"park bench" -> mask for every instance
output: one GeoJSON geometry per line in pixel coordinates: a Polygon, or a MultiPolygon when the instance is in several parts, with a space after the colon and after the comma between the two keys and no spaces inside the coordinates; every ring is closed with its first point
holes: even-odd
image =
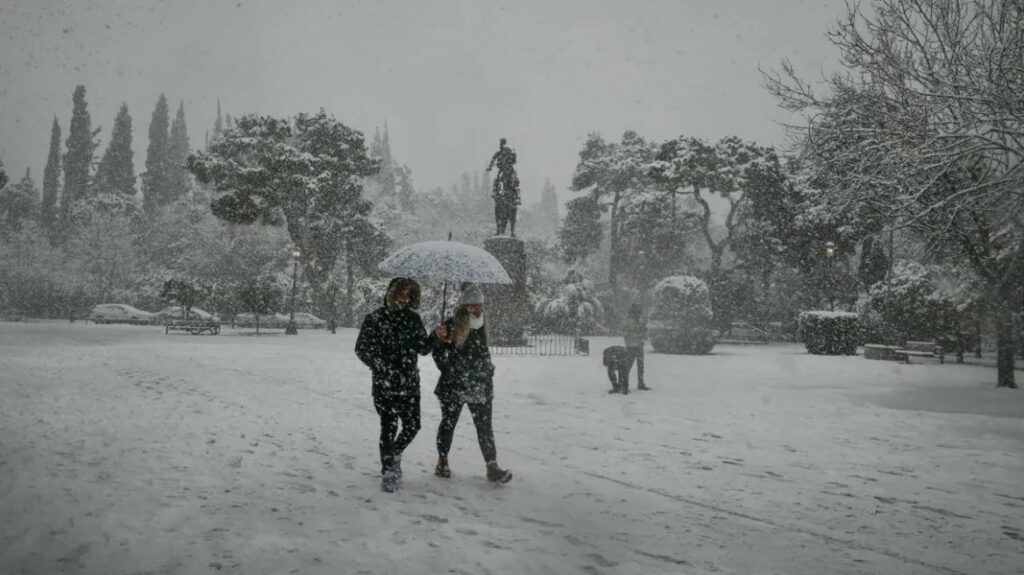
{"type": "Polygon", "coordinates": [[[220,325],[218,321],[211,319],[166,319],[164,326],[166,335],[172,331],[185,331],[193,335],[199,335],[206,332],[212,335],[217,335],[220,331],[220,325]]]}
{"type": "Polygon", "coordinates": [[[894,358],[905,363],[910,363],[910,357],[917,357],[938,358],[940,363],[944,363],[944,352],[942,347],[934,341],[907,341],[903,348],[893,350],[894,358]]]}
{"type": "Polygon", "coordinates": [[[895,351],[902,349],[898,346],[886,345],[880,344],[864,344],[864,358],[874,360],[896,360],[895,351]]]}

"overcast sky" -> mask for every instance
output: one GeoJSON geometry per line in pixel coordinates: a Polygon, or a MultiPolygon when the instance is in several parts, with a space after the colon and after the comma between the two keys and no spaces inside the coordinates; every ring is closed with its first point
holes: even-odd
{"type": "Polygon", "coordinates": [[[766,144],[782,144],[785,115],[763,88],[758,66],[774,69],[787,56],[809,77],[835,68],[836,53],[823,36],[843,11],[843,0],[736,0],[596,1],[518,0],[513,2],[278,0],[122,0],[0,0],[0,156],[14,181],[30,166],[38,183],[46,159],[51,122],[55,113],[66,138],[71,114],[71,95],[76,84],[85,84],[93,126],[103,126],[101,154],[118,107],[126,101],[133,119],[136,172],[143,171],[148,125],[158,94],[165,93],[174,110],[183,99],[193,147],[199,147],[213,122],[218,97],[226,114],[256,113],[283,116],[322,108],[371,137],[375,127],[388,123],[394,156],[411,167],[417,189],[455,184],[462,172],[483,169],[503,135],[517,151],[525,200],[537,199],[545,178],[551,178],[564,202],[582,141],[593,130],[612,140],[630,128],[651,139],[662,140],[683,134],[715,139],[731,134],[766,144]]]}

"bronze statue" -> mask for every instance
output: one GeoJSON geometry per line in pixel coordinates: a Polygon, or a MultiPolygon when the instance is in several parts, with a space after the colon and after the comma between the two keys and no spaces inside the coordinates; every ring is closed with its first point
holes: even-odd
{"type": "Polygon", "coordinates": [[[515,238],[515,227],[517,207],[520,203],[519,181],[514,168],[516,161],[516,154],[511,148],[506,146],[506,138],[500,138],[499,149],[492,157],[486,171],[490,172],[496,164],[498,168],[498,174],[494,181],[492,194],[495,204],[495,213],[497,228],[497,235],[503,235],[507,226],[509,224],[511,236],[515,238]]]}

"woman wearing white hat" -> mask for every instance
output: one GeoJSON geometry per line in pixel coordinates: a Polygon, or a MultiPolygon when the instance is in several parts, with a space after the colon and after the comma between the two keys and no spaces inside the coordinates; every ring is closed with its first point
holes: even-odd
{"type": "Polygon", "coordinates": [[[456,426],[464,404],[468,406],[477,431],[479,445],[485,461],[488,481],[505,483],[512,479],[512,472],[498,467],[492,422],[493,382],[494,368],[489,352],[483,310],[484,296],[476,285],[469,285],[463,292],[451,318],[437,331],[440,341],[432,354],[441,373],[435,392],[441,404],[442,419],[437,436],[438,461],[435,475],[446,478],[451,475],[447,457],[452,443],[456,426]]]}

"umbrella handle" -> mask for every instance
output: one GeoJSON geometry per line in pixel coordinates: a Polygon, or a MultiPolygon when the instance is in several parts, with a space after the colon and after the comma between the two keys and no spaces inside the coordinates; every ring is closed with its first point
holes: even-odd
{"type": "Polygon", "coordinates": [[[442,324],[445,320],[446,309],[447,297],[447,281],[445,281],[444,284],[443,294],[442,307],[440,321],[442,324]]]}
{"type": "MultiPolygon", "coordinates": [[[[442,324],[445,320],[446,309],[447,297],[447,281],[444,282],[443,294],[442,307],[440,321],[442,324]]],[[[448,241],[452,241],[452,233],[450,230],[448,233],[448,241]]]]}

